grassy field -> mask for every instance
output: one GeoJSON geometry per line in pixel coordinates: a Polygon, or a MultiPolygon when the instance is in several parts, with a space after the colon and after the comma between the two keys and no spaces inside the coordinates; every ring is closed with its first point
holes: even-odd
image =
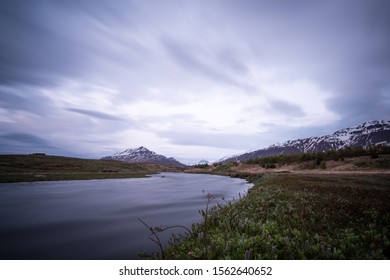
{"type": "Polygon", "coordinates": [[[163,252],[166,259],[390,259],[390,174],[372,175],[319,174],[267,173],[249,176],[248,180],[252,181],[255,185],[245,197],[233,202],[223,202],[208,211],[201,211],[205,222],[193,225],[191,235],[173,237],[170,246],[163,252]]]}
{"type": "Polygon", "coordinates": [[[143,177],[147,174],[157,173],[163,171],[179,171],[178,167],[147,163],[128,163],[116,161],[109,161],[75,158],[43,155],[0,155],[0,183],[9,182],[36,181],[65,180],[107,179],[112,178],[126,178],[143,177]]]}

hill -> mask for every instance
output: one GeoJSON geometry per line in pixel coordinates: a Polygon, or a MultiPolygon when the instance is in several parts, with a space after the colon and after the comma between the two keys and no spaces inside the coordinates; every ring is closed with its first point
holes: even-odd
{"type": "Polygon", "coordinates": [[[126,178],[143,177],[147,174],[156,173],[166,171],[178,171],[182,170],[178,166],[152,163],[132,163],[116,161],[112,161],[88,159],[43,155],[0,155],[0,183],[9,182],[32,181],[72,180],[91,179],[126,178]]]}

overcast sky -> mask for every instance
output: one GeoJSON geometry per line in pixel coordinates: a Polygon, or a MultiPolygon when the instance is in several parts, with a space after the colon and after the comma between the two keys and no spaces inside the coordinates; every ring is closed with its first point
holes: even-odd
{"type": "Polygon", "coordinates": [[[286,140],[326,134],[337,129],[376,119],[390,120],[390,0],[267,0],[181,1],[37,0],[1,0],[0,7],[0,154],[43,152],[50,154],[98,158],[126,149],[143,145],[156,152],[189,163],[202,159],[215,160],[225,156],[265,147],[286,140]]]}

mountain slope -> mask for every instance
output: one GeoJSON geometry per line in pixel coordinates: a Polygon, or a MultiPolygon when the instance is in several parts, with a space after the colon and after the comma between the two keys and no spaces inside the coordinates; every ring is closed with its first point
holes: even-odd
{"type": "Polygon", "coordinates": [[[314,152],[322,152],[330,150],[337,150],[348,147],[361,147],[365,148],[376,145],[381,145],[390,146],[390,121],[380,120],[382,121],[371,121],[352,127],[339,130],[331,134],[317,137],[311,137],[303,139],[291,140],[281,144],[272,145],[267,148],[245,153],[220,160],[219,162],[224,162],[243,161],[254,158],[285,154],[309,153],[314,152]]]}
{"type": "Polygon", "coordinates": [[[115,160],[129,162],[147,162],[151,163],[170,164],[178,166],[185,166],[184,164],[171,157],[169,158],[149,150],[142,146],[134,149],[127,149],[121,152],[116,153],[111,156],[107,156],[100,159],[105,160],[115,160]]]}

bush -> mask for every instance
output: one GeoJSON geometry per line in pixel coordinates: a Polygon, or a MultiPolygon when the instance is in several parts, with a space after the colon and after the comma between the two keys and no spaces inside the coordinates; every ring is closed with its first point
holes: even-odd
{"type": "Polygon", "coordinates": [[[193,166],[195,168],[207,168],[210,166],[207,164],[198,164],[193,166]]]}
{"type": "Polygon", "coordinates": [[[266,169],[272,169],[277,167],[276,164],[272,163],[267,163],[265,166],[266,169]]]}

